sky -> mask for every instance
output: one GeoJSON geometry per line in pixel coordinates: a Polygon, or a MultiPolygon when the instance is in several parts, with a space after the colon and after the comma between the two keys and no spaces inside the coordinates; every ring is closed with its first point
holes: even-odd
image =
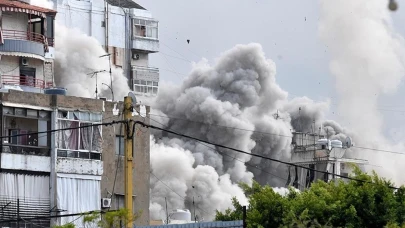
{"type": "MultiPolygon", "coordinates": [[[[267,57],[273,60],[277,66],[276,80],[284,90],[288,91],[291,98],[298,96],[307,96],[316,101],[324,101],[330,98],[331,104],[328,118],[340,121],[343,114],[336,109],[339,101],[334,84],[335,80],[329,70],[329,60],[328,47],[322,43],[318,35],[319,8],[318,1],[306,1],[294,0],[290,1],[268,0],[243,1],[239,0],[223,0],[219,1],[207,0],[195,0],[191,1],[181,0],[164,1],[154,0],[136,0],[144,7],[159,21],[160,52],[150,55],[150,65],[160,68],[161,81],[178,84],[185,78],[192,68],[192,63],[205,58],[212,63],[223,52],[237,44],[260,43],[267,57]]],[[[401,141],[405,136],[405,130],[401,127],[405,122],[405,105],[402,99],[405,95],[405,86],[402,81],[398,91],[380,98],[379,111],[384,115],[384,134],[393,141],[401,141]]],[[[405,4],[399,3],[399,10],[391,13],[396,30],[405,38],[405,4]]]]}

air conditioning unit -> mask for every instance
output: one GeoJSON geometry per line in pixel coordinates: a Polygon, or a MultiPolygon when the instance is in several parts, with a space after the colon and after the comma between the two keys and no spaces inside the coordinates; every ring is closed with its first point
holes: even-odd
{"type": "Polygon", "coordinates": [[[111,206],[111,199],[109,198],[102,198],[101,203],[102,208],[110,208],[111,206]]]}
{"type": "Polygon", "coordinates": [[[21,60],[21,65],[24,66],[28,66],[29,64],[28,58],[26,58],[22,57],[21,60]]]}
{"type": "Polygon", "coordinates": [[[137,60],[140,58],[139,54],[135,53],[132,53],[132,59],[137,60]]]}

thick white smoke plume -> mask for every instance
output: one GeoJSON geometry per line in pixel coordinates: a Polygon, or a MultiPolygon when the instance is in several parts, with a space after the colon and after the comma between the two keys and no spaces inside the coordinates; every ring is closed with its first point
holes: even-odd
{"type": "MultiPolygon", "coordinates": [[[[403,144],[395,145],[383,136],[383,121],[382,116],[377,110],[378,100],[381,95],[394,92],[405,75],[405,52],[404,39],[393,28],[390,13],[387,9],[387,1],[373,0],[345,0],[341,1],[320,1],[320,19],[319,30],[322,41],[328,46],[331,56],[330,69],[336,80],[336,89],[340,96],[340,111],[342,120],[350,127],[354,140],[358,146],[387,150],[399,151],[404,149],[403,144]]],[[[367,150],[353,149],[355,153],[351,153],[357,158],[366,158],[370,164],[384,167],[380,169],[377,168],[378,173],[393,179],[398,184],[405,182],[403,164],[405,160],[403,155],[395,155],[367,150]]]]}
{"type": "MultiPolygon", "coordinates": [[[[55,38],[56,42],[55,53],[55,82],[57,86],[63,87],[67,88],[68,95],[72,95],[76,96],[94,98],[96,97],[96,86],[97,84],[98,96],[107,97],[111,99],[111,89],[106,84],[110,86],[111,80],[109,72],[109,58],[100,56],[107,54],[98,41],[94,38],[86,35],[75,29],[70,29],[56,23],[56,34],[55,38]],[[93,74],[98,71],[106,71],[101,73],[93,74]]],[[[127,95],[129,90],[127,78],[123,74],[121,69],[112,66],[112,76],[113,84],[112,88],[114,92],[115,100],[121,100],[127,95]]]]}
{"type": "MultiPolygon", "coordinates": [[[[110,65],[108,56],[100,57],[107,54],[101,45],[96,39],[85,34],[76,29],[67,28],[55,21],[55,38],[56,42],[55,49],[55,86],[67,88],[67,95],[91,98],[100,97],[106,97],[112,100],[112,93],[110,88],[112,79],[112,87],[115,100],[122,100],[129,92],[128,80],[123,74],[122,70],[111,64],[111,78],[109,73],[110,65]],[[100,72],[95,75],[94,72],[100,72]]],[[[43,0],[31,0],[30,3],[34,5],[46,8],[53,9],[55,4],[51,1],[43,0]]]]}

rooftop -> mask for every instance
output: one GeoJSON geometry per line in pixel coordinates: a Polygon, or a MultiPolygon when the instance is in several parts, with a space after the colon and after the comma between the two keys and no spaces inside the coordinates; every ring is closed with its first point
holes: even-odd
{"type": "Polygon", "coordinates": [[[56,11],[49,9],[36,6],[23,2],[15,0],[0,0],[0,7],[2,11],[21,12],[32,14],[43,17],[46,17],[42,14],[56,14],[56,11]]]}
{"type": "Polygon", "coordinates": [[[131,0],[107,0],[108,3],[114,6],[126,8],[133,8],[145,10],[142,6],[131,0]]]}

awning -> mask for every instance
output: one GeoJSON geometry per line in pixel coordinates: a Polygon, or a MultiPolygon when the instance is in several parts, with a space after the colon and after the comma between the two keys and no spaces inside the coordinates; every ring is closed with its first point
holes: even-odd
{"type": "Polygon", "coordinates": [[[46,18],[46,15],[44,13],[40,12],[30,9],[19,8],[11,7],[1,7],[1,9],[4,13],[4,11],[13,12],[17,12],[31,14],[44,18],[46,18]]]}
{"type": "Polygon", "coordinates": [[[1,11],[16,12],[31,14],[36,15],[45,19],[47,14],[55,15],[57,13],[54,10],[36,6],[25,3],[24,2],[7,0],[0,0],[0,7],[1,11]]]}
{"type": "Polygon", "coordinates": [[[4,52],[0,51],[0,55],[11,56],[24,57],[29,58],[33,58],[38,59],[44,61],[45,61],[45,58],[41,56],[34,54],[25,53],[19,52],[4,52]]]}

